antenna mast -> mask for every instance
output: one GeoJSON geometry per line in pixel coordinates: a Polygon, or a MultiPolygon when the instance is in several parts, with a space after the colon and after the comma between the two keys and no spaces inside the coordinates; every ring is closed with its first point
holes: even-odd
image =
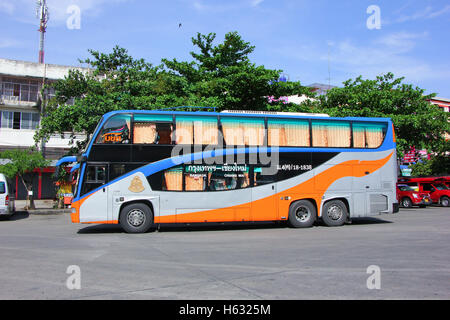
{"type": "Polygon", "coordinates": [[[47,23],[49,19],[49,15],[48,8],[46,4],[46,0],[37,0],[36,16],[40,21],[40,26],[38,30],[40,33],[39,59],[39,63],[43,64],[44,62],[44,42],[45,34],[47,26],[47,23]]]}

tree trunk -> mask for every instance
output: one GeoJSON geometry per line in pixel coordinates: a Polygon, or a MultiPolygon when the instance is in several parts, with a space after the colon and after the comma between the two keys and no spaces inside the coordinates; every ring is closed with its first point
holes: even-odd
{"type": "Polygon", "coordinates": [[[20,176],[22,182],[27,192],[26,199],[26,203],[25,210],[36,210],[34,202],[33,195],[31,195],[30,197],[29,192],[32,192],[32,181],[31,184],[27,184],[22,176],[20,176]]]}

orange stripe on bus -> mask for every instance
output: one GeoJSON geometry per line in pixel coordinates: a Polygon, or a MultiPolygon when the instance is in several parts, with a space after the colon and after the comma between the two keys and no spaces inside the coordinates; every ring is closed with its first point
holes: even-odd
{"type": "MultiPolygon", "coordinates": [[[[241,211],[251,210],[251,220],[255,221],[278,220],[281,218],[274,219],[274,213],[266,209],[272,207],[273,201],[278,201],[282,195],[284,197],[291,197],[292,201],[287,203],[288,205],[293,201],[304,198],[311,198],[315,200],[318,208],[321,208],[322,198],[328,188],[337,180],[346,177],[362,177],[377,170],[385,165],[393,155],[393,152],[386,157],[380,160],[368,161],[350,160],[334,166],[324,171],[310,179],[294,187],[265,198],[253,201],[250,208],[248,203],[230,207],[175,215],[168,215],[155,217],[155,223],[189,222],[238,221],[243,221],[234,213],[241,211]],[[320,192],[312,192],[317,189],[320,192]]],[[[283,216],[287,216],[289,206],[286,207],[283,216]]]]}

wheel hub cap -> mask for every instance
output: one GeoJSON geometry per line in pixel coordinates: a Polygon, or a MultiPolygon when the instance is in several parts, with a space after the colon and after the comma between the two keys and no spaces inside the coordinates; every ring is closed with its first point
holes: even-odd
{"type": "Polygon", "coordinates": [[[135,210],[130,211],[127,216],[127,220],[129,224],[135,227],[137,227],[141,225],[145,222],[145,215],[143,211],[137,209],[133,209],[135,210]]]}

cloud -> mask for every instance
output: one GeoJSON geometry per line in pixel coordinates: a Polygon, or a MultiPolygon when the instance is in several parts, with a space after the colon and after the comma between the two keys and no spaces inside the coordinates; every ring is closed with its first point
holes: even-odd
{"type": "Polygon", "coordinates": [[[394,21],[400,23],[419,20],[428,19],[433,19],[442,15],[446,13],[450,12],[450,5],[447,5],[443,8],[438,10],[434,10],[432,6],[427,6],[425,9],[421,10],[409,15],[402,15],[394,21]]]}
{"type": "Polygon", "coordinates": [[[10,15],[12,15],[14,12],[15,7],[14,6],[11,2],[7,2],[7,0],[0,0],[0,12],[2,12],[6,13],[10,15]]]}
{"type": "Polygon", "coordinates": [[[252,0],[251,2],[251,6],[254,7],[255,7],[262,3],[264,0],[252,0]]]}
{"type": "Polygon", "coordinates": [[[20,47],[22,44],[23,43],[18,41],[14,39],[1,38],[3,39],[0,39],[0,48],[4,49],[5,48],[13,48],[20,47]]]}
{"type": "Polygon", "coordinates": [[[242,9],[252,7],[257,7],[265,0],[257,0],[235,1],[210,1],[206,2],[205,0],[196,0],[193,2],[193,6],[197,11],[208,12],[223,12],[242,9]]]}
{"type": "Polygon", "coordinates": [[[448,79],[450,72],[450,65],[445,65],[422,59],[414,55],[414,51],[420,42],[430,37],[427,32],[416,33],[400,32],[383,35],[367,43],[356,43],[351,39],[346,39],[338,41],[328,41],[326,46],[322,44],[320,46],[308,44],[288,46],[279,49],[278,53],[299,60],[304,61],[309,64],[326,65],[330,61],[331,71],[335,81],[340,77],[339,81],[354,77],[361,75],[367,78],[373,78],[377,76],[388,72],[392,72],[398,77],[403,76],[409,81],[418,81],[434,79],[448,79]]]}

